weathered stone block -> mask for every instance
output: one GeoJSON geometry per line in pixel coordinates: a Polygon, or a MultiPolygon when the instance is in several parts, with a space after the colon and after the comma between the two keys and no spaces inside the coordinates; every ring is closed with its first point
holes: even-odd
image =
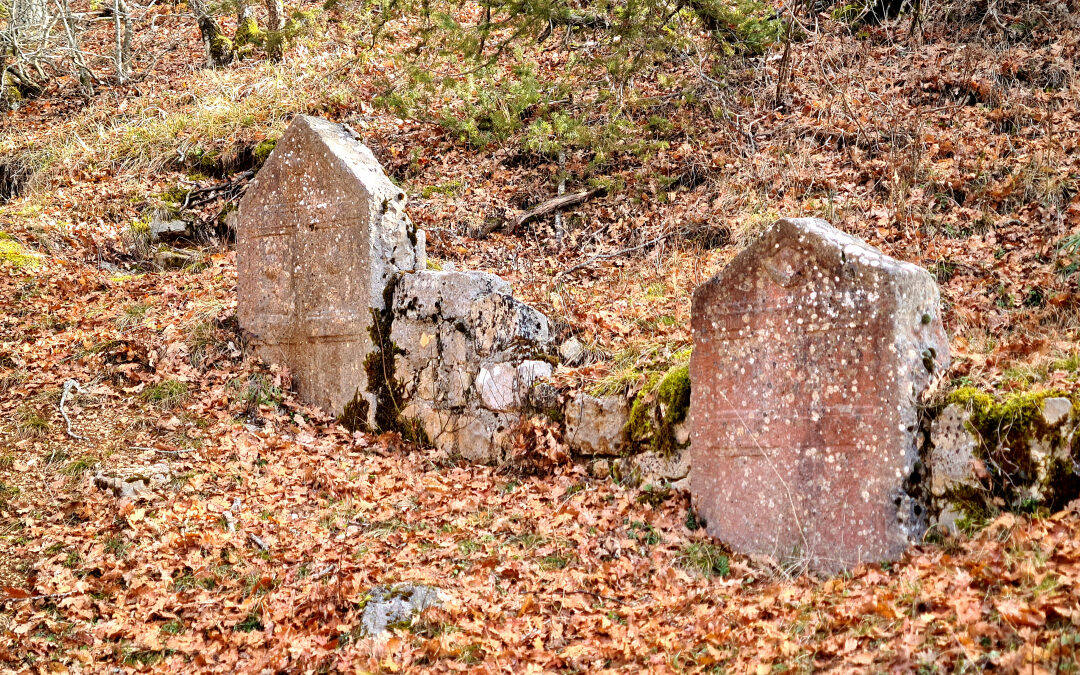
{"type": "Polygon", "coordinates": [[[423,232],[416,230],[404,212],[406,195],[389,180],[371,152],[338,124],[302,115],[293,121],[253,181],[240,204],[237,219],[238,318],[261,359],[289,367],[301,397],[337,415],[352,401],[370,426],[374,426],[376,402],[364,367],[381,337],[376,334],[387,286],[397,271],[421,269],[425,263],[423,232]]]}
{"type": "Polygon", "coordinates": [[[959,405],[951,403],[940,412],[931,425],[931,446],[927,460],[930,476],[930,494],[935,512],[936,524],[954,531],[964,512],[953,499],[956,492],[980,486],[975,470],[977,443],[976,439],[967,427],[972,414],[959,405]]]}
{"type": "Polygon", "coordinates": [[[573,449],[584,455],[618,455],[629,446],[629,437],[627,427],[629,415],[629,404],[623,396],[610,396],[598,397],[580,393],[567,404],[565,411],[566,429],[566,440],[573,449]]]}
{"type": "Polygon", "coordinates": [[[400,414],[404,424],[416,424],[431,443],[447,452],[454,452],[472,461],[497,463],[511,444],[513,431],[519,420],[533,382],[551,374],[551,364],[531,358],[549,350],[547,320],[539,312],[511,297],[509,284],[493,275],[479,272],[424,271],[402,275],[395,287],[391,317],[391,341],[397,350],[395,372],[405,394],[405,405],[400,414]]]}
{"type": "Polygon", "coordinates": [[[938,290],[931,275],[917,266],[897,261],[818,219],[787,219],[779,221],[694,294],[692,320],[695,345],[690,370],[692,383],[690,487],[696,508],[706,522],[708,532],[742,551],[784,558],[795,555],[821,571],[835,571],[866,561],[896,558],[925,528],[925,514],[907,489],[917,460],[918,419],[916,405],[931,378],[949,364],[948,344],[940,319],[938,290]]]}

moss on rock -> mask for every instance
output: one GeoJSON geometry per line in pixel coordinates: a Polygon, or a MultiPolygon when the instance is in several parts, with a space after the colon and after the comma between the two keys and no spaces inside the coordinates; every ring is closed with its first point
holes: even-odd
{"type": "Polygon", "coordinates": [[[1022,510],[1042,505],[1057,510],[1080,494],[1080,478],[1077,474],[1076,461],[1080,454],[1080,445],[1074,433],[1071,445],[1065,437],[1070,425],[1047,425],[1042,414],[1046,399],[1054,397],[1066,398],[1072,402],[1074,416],[1080,413],[1080,397],[1057,390],[1015,393],[996,397],[972,387],[956,389],[947,397],[946,404],[957,404],[969,414],[966,426],[976,442],[974,455],[986,467],[981,487],[950,491],[945,500],[957,510],[971,520],[983,520],[999,508],[1022,510]]]}
{"type": "Polygon", "coordinates": [[[671,369],[662,376],[658,373],[654,373],[634,398],[627,423],[627,430],[632,443],[645,444],[666,457],[685,445],[678,442],[675,429],[686,420],[690,402],[690,383],[688,366],[682,365],[671,369]]]}
{"type": "Polygon", "coordinates": [[[269,157],[276,146],[276,139],[265,139],[257,144],[252,152],[252,156],[254,161],[255,167],[261,167],[269,157]]]}

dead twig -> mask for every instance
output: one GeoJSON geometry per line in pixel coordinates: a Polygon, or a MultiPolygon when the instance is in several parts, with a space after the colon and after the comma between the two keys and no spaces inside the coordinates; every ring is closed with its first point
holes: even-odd
{"type": "Polygon", "coordinates": [[[66,424],[66,432],[69,437],[78,440],[87,440],[86,437],[75,434],[72,430],[72,423],[65,409],[65,405],[72,389],[79,393],[84,391],[76,380],[72,379],[68,379],[63,386],[63,391],[59,406],[59,410],[66,424]]]}
{"type": "Polygon", "coordinates": [[[246,534],[250,540],[262,551],[264,552],[268,551],[268,547],[258,536],[250,532],[246,534]]]}
{"type": "Polygon", "coordinates": [[[549,198],[536,207],[518,216],[514,223],[514,228],[519,228],[525,224],[537,218],[584,202],[593,197],[604,193],[604,188],[596,188],[591,190],[568,194],[549,198]]]}
{"type": "Polygon", "coordinates": [[[669,232],[638,245],[621,249],[612,253],[600,254],[557,273],[553,276],[558,277],[567,275],[584,268],[600,260],[613,258],[652,246],[678,233],[676,232],[669,232]]]}

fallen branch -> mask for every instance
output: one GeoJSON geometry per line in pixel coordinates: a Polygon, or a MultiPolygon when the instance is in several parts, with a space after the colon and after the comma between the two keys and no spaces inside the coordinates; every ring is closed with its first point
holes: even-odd
{"type": "Polygon", "coordinates": [[[59,406],[60,412],[66,424],[66,432],[69,437],[78,440],[87,440],[86,437],[75,434],[72,430],[72,423],[65,409],[65,404],[69,396],[72,389],[83,394],[83,390],[77,381],[73,379],[68,379],[63,386],[63,391],[59,406]]]}
{"type": "Polygon", "coordinates": [[[625,254],[649,247],[674,235],[677,232],[670,232],[638,245],[626,248],[610,253],[596,255],[589,259],[560,272],[556,273],[555,277],[563,276],[584,268],[599,260],[614,258],[625,254]]]}
{"type": "Polygon", "coordinates": [[[553,212],[582,203],[591,198],[605,192],[603,187],[590,190],[558,196],[546,200],[536,207],[518,216],[514,224],[516,229],[535,219],[553,212]]]}
{"type": "Polygon", "coordinates": [[[254,176],[256,172],[254,169],[249,169],[234,176],[221,183],[203,187],[196,188],[188,192],[182,205],[181,210],[192,208],[208,203],[217,198],[217,192],[235,188],[244,182],[243,181],[254,176]],[[198,199],[192,200],[194,195],[207,195],[198,199]]]}
{"type": "Polygon", "coordinates": [[[248,537],[260,550],[264,552],[268,551],[268,547],[259,537],[252,533],[248,533],[248,537]]]}

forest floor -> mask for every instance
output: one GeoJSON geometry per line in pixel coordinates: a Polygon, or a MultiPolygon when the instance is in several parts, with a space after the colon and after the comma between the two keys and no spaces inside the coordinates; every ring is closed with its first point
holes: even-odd
{"type": "MultiPolygon", "coordinates": [[[[646,142],[599,165],[584,146],[567,146],[567,190],[607,189],[564,215],[515,227],[515,216],[555,193],[561,167],[549,153],[530,151],[524,127],[486,148],[462,142],[456,124],[471,114],[449,102],[442,114],[419,114],[432,100],[407,95],[408,26],[373,45],[360,9],[303,7],[308,25],[279,63],[251,58],[220,70],[206,70],[192,21],[173,5],[155,7],[155,26],[137,47],[146,76],[128,85],[103,85],[86,100],[65,80],[0,120],[0,442],[0,663],[13,670],[403,671],[407,670],[737,672],[1078,672],[1080,661],[1080,512],[1002,514],[974,532],[925,541],[896,564],[867,564],[833,578],[722,551],[698,529],[685,494],[661,486],[631,487],[591,478],[580,464],[564,463],[530,476],[506,467],[476,467],[387,435],[352,434],[292,396],[288,375],[247,359],[235,320],[235,254],[225,241],[162,251],[144,236],[149,209],[176,207],[189,193],[219,195],[186,214],[211,222],[294,113],[321,114],[353,125],[409,195],[411,217],[426,229],[433,263],[494,272],[513,282],[517,294],[553,318],[559,337],[576,335],[588,346],[589,363],[558,375],[573,386],[630,391],[687,354],[690,293],[779,215],[818,216],[937,276],[953,350],[951,382],[998,390],[1080,387],[1080,252],[1068,245],[1080,227],[1080,84],[1075,71],[1080,35],[1075,15],[1023,14],[1037,3],[1009,2],[983,22],[925,20],[921,36],[909,36],[909,18],[855,29],[822,13],[786,60],[778,51],[734,63],[719,81],[695,75],[693,58],[665,64],[639,79],[624,112],[646,142]],[[402,580],[445,588],[448,600],[382,645],[359,639],[359,619],[370,587],[402,580]],[[146,499],[119,499],[91,484],[99,468],[168,463],[172,482],[146,499]],[[669,78],[681,73],[693,84],[671,96],[669,78]],[[401,96],[386,105],[389,80],[401,96]]],[[[539,75],[561,71],[576,47],[566,41],[527,49],[539,75]]],[[[605,85],[582,81],[583,97],[605,85]]],[[[582,106],[570,114],[611,114],[582,106]]]]}

